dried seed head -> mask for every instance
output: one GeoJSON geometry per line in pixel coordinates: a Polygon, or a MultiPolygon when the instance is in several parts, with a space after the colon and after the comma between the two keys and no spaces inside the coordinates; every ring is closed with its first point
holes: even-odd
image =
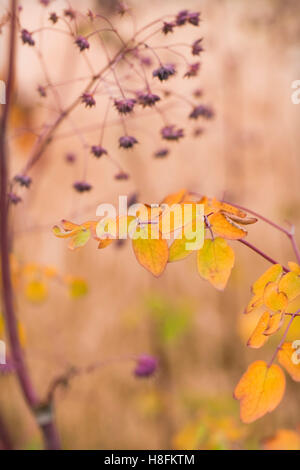
{"type": "Polygon", "coordinates": [[[70,9],[66,9],[64,10],[64,14],[67,18],[68,17],[72,20],[74,20],[76,17],[76,13],[73,9],[69,8],[70,9]]]}
{"type": "Polygon", "coordinates": [[[76,159],[76,155],[73,153],[67,153],[65,157],[65,159],[67,163],[71,164],[75,163],[76,159]]]}
{"type": "Polygon", "coordinates": [[[140,92],[137,95],[139,104],[140,104],[144,107],[151,107],[155,105],[155,103],[159,101],[160,99],[161,98],[157,95],[149,92],[148,93],[140,92]]]}
{"type": "Polygon", "coordinates": [[[212,119],[214,116],[214,112],[212,108],[208,106],[203,105],[199,105],[195,107],[189,115],[189,118],[192,119],[198,119],[200,116],[206,119],[212,119]]]}
{"type": "Polygon", "coordinates": [[[179,139],[184,137],[184,130],[182,129],[175,129],[177,128],[173,125],[168,125],[170,126],[165,126],[161,131],[162,138],[166,140],[178,141],[179,139]]]}
{"type": "Polygon", "coordinates": [[[162,28],[162,31],[165,35],[169,33],[169,32],[173,32],[173,30],[176,25],[174,22],[164,22],[164,24],[162,28]]]}
{"type": "Polygon", "coordinates": [[[41,86],[38,86],[37,90],[41,97],[45,98],[47,95],[47,93],[45,87],[44,87],[40,85],[41,86]]]}
{"type": "Polygon", "coordinates": [[[175,68],[173,64],[165,64],[167,65],[162,65],[162,66],[158,68],[153,71],[153,77],[156,77],[161,81],[167,80],[170,76],[174,75],[176,72],[175,68]]]}
{"type": "Polygon", "coordinates": [[[100,158],[102,155],[107,154],[107,150],[101,146],[99,145],[95,145],[91,147],[91,152],[95,157],[100,158]]]}
{"type": "Polygon", "coordinates": [[[75,43],[79,48],[81,52],[85,50],[90,48],[90,45],[87,39],[82,36],[78,36],[75,41],[75,43]]]}
{"type": "Polygon", "coordinates": [[[197,76],[198,73],[200,68],[200,62],[196,62],[198,63],[190,64],[188,67],[188,69],[184,75],[184,77],[188,77],[189,78],[197,76]]]}
{"type": "Polygon", "coordinates": [[[57,14],[55,12],[51,12],[53,13],[50,13],[49,20],[50,21],[54,24],[56,24],[57,23],[59,18],[57,14]]]}
{"type": "Polygon", "coordinates": [[[8,194],[8,198],[11,203],[15,205],[16,205],[22,201],[22,198],[16,194],[11,192],[11,193],[8,194]]]}
{"type": "Polygon", "coordinates": [[[19,174],[14,177],[14,180],[20,184],[20,185],[24,187],[29,188],[32,182],[32,180],[29,176],[25,175],[23,175],[19,174]]]}
{"type": "Polygon", "coordinates": [[[149,377],[153,375],[157,369],[158,364],[157,360],[153,357],[146,355],[142,355],[137,359],[137,363],[136,367],[134,371],[134,375],[139,378],[149,377]]]}
{"type": "Polygon", "coordinates": [[[136,138],[132,136],[127,136],[127,135],[119,138],[119,146],[125,149],[132,148],[135,144],[139,143],[138,142],[136,138]]]}
{"type": "Polygon", "coordinates": [[[81,193],[90,191],[92,188],[92,186],[88,183],[84,181],[78,181],[74,183],[73,188],[77,191],[81,193]]]}
{"type": "Polygon", "coordinates": [[[183,10],[179,12],[176,17],[176,25],[179,26],[185,25],[188,21],[191,25],[198,26],[200,21],[200,13],[198,12],[190,12],[187,10],[183,10]]]}
{"type": "Polygon", "coordinates": [[[82,103],[84,103],[86,107],[94,107],[96,104],[96,102],[92,94],[88,93],[84,93],[81,98],[82,98],[82,103]]]}
{"type": "Polygon", "coordinates": [[[124,115],[129,113],[132,112],[133,109],[136,102],[136,101],[137,100],[128,98],[129,99],[124,98],[122,98],[124,99],[114,100],[114,105],[120,114],[124,114],[124,115]]]}
{"type": "Polygon", "coordinates": [[[21,32],[21,38],[24,44],[29,44],[27,45],[34,46],[35,44],[35,42],[32,36],[32,32],[31,34],[28,30],[24,29],[22,29],[21,32]]]}

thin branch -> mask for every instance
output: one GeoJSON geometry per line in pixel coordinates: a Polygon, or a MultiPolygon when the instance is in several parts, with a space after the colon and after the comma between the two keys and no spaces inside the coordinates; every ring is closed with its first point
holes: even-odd
{"type": "MultiPolygon", "coordinates": [[[[275,260],[259,249],[250,243],[245,240],[241,239],[238,240],[238,241],[254,251],[261,256],[271,263],[274,264],[281,264],[275,260]]],[[[289,269],[282,265],[283,270],[287,273],[288,271],[289,273],[289,269]]]]}

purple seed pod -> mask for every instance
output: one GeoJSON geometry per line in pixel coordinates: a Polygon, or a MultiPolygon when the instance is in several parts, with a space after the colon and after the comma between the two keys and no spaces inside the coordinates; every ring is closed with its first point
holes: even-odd
{"type": "Polygon", "coordinates": [[[176,17],[176,25],[179,26],[185,25],[188,21],[191,25],[198,26],[200,21],[200,13],[198,12],[190,12],[187,10],[183,10],[179,12],[176,17]]]}
{"type": "Polygon", "coordinates": [[[85,50],[90,48],[90,45],[88,41],[85,37],[81,36],[78,36],[75,41],[75,43],[79,48],[81,52],[85,50]]]}
{"type": "Polygon", "coordinates": [[[81,95],[82,103],[84,103],[86,107],[94,107],[96,104],[96,102],[92,94],[88,93],[83,93],[82,97],[81,95]]]}
{"type": "Polygon", "coordinates": [[[215,114],[212,108],[208,106],[203,105],[199,105],[195,107],[189,115],[189,118],[192,119],[198,119],[200,116],[206,119],[211,119],[213,118],[215,114]]]}
{"type": "Polygon", "coordinates": [[[34,46],[35,44],[35,42],[32,36],[32,32],[31,34],[28,30],[24,29],[22,29],[21,32],[21,38],[24,44],[29,44],[27,45],[34,46]]]}
{"type": "Polygon", "coordinates": [[[73,9],[69,8],[70,9],[66,9],[64,10],[64,14],[67,18],[68,17],[72,20],[74,20],[76,17],[76,13],[73,9]]]}
{"type": "Polygon", "coordinates": [[[161,135],[163,139],[168,140],[174,141],[178,141],[179,139],[184,137],[184,130],[182,129],[175,129],[177,128],[173,125],[168,125],[170,126],[165,126],[161,131],[161,135]]]}
{"type": "Polygon", "coordinates": [[[124,98],[123,99],[115,100],[114,101],[114,105],[120,114],[124,114],[125,115],[133,111],[134,106],[137,100],[129,98],[128,99],[124,98]]]}
{"type": "Polygon", "coordinates": [[[16,205],[21,202],[22,202],[22,198],[15,193],[12,193],[12,192],[8,194],[8,198],[11,203],[15,205],[16,205]]]}
{"type": "Polygon", "coordinates": [[[74,183],[73,188],[77,191],[81,193],[90,191],[92,188],[92,186],[88,183],[84,181],[78,181],[74,183]]]}
{"type": "Polygon", "coordinates": [[[47,97],[47,93],[45,87],[44,87],[40,85],[39,85],[37,89],[38,92],[40,96],[44,98],[47,97]]]}
{"type": "Polygon", "coordinates": [[[174,75],[176,72],[174,65],[170,64],[165,64],[167,65],[162,65],[162,66],[158,68],[153,71],[153,77],[156,77],[161,81],[167,80],[170,76],[174,75]]]}
{"type": "Polygon", "coordinates": [[[152,376],[156,371],[157,369],[158,364],[157,360],[153,357],[147,355],[143,355],[138,358],[137,359],[137,364],[135,369],[134,370],[134,375],[139,378],[144,378],[152,376]]]}
{"type": "Polygon", "coordinates": [[[204,49],[202,44],[203,38],[201,38],[197,40],[192,44],[192,55],[197,55],[197,56],[201,54],[204,50],[204,49]]]}
{"type": "Polygon", "coordinates": [[[121,171],[115,175],[114,178],[117,180],[128,180],[130,178],[129,174],[123,171],[121,171]]]}
{"type": "Polygon", "coordinates": [[[189,12],[188,22],[193,25],[195,26],[199,26],[200,20],[200,13],[198,12],[191,12],[190,14],[189,12]]]}
{"type": "Polygon", "coordinates": [[[99,158],[103,155],[108,153],[106,149],[100,145],[95,145],[91,147],[91,152],[95,157],[99,158]]]}
{"type": "Polygon", "coordinates": [[[25,175],[23,175],[19,174],[14,177],[14,180],[20,184],[20,185],[24,187],[29,188],[32,182],[32,180],[29,176],[25,175]]]}
{"type": "Polygon", "coordinates": [[[157,158],[165,158],[167,155],[168,157],[169,151],[170,153],[169,149],[165,148],[163,148],[158,150],[154,153],[154,157],[157,158]]]}
{"type": "Polygon", "coordinates": [[[75,163],[76,159],[76,155],[75,154],[70,152],[65,155],[65,159],[67,163],[71,164],[75,163]]]}
{"type": "Polygon", "coordinates": [[[56,24],[57,23],[59,19],[58,15],[54,12],[52,12],[51,14],[50,12],[49,21],[50,21],[54,24],[56,24]]]}
{"type": "Polygon", "coordinates": [[[162,31],[165,35],[169,33],[169,32],[173,32],[173,30],[176,25],[174,22],[164,22],[162,29],[162,31]]]}
{"type": "Polygon", "coordinates": [[[200,62],[196,62],[198,63],[191,64],[188,66],[188,70],[187,71],[184,75],[184,77],[188,77],[188,78],[197,76],[198,73],[200,68],[200,62]]]}
{"type": "Polygon", "coordinates": [[[119,146],[125,149],[132,148],[135,144],[139,143],[138,142],[136,138],[132,136],[127,136],[127,135],[119,138],[119,146]]]}
{"type": "Polygon", "coordinates": [[[141,92],[137,94],[139,104],[140,104],[144,107],[150,107],[154,106],[156,102],[160,101],[160,97],[157,95],[149,92],[147,93],[146,93],[141,92]]]}

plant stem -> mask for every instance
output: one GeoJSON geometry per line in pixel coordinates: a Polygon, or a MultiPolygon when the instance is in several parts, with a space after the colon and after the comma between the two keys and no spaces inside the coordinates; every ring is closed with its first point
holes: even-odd
{"type": "MultiPolygon", "coordinates": [[[[242,239],[239,239],[238,241],[254,251],[265,259],[273,264],[280,264],[275,260],[256,247],[250,243],[242,239]]],[[[285,272],[289,272],[289,269],[282,265],[282,267],[285,272]]]]}
{"type": "Polygon", "coordinates": [[[281,348],[285,340],[288,333],[290,327],[294,319],[297,315],[297,313],[295,314],[293,314],[290,319],[286,329],[279,344],[274,353],[268,365],[268,367],[271,367],[277,356],[278,352],[281,348]]]}
{"type": "MultiPolygon", "coordinates": [[[[12,96],[14,81],[14,71],[16,47],[16,22],[17,0],[11,0],[11,22],[8,66],[6,103],[1,117],[0,128],[0,240],[1,262],[1,281],[3,304],[3,313],[10,345],[12,359],[16,370],[16,374],[22,390],[24,398],[37,420],[38,414],[37,410],[40,402],[34,389],[27,369],[22,348],[19,341],[17,321],[14,308],[13,289],[11,280],[10,259],[9,253],[10,249],[9,224],[9,206],[7,202],[8,176],[8,151],[6,137],[12,100],[12,96]]],[[[53,421],[46,427],[41,424],[39,425],[44,437],[45,444],[48,449],[59,448],[59,441],[53,421]]]]}

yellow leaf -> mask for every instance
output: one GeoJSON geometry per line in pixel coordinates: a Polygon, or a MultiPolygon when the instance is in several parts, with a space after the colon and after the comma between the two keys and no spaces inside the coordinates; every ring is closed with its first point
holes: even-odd
{"type": "Polygon", "coordinates": [[[278,359],[279,363],[283,366],[293,379],[293,380],[300,383],[300,344],[293,349],[293,342],[285,342],[281,347],[278,353],[278,359]],[[296,352],[299,351],[299,353],[296,352]]]}
{"type": "Polygon", "coordinates": [[[266,286],[269,282],[275,282],[279,280],[282,274],[283,270],[281,265],[279,264],[275,264],[270,267],[264,274],[257,279],[252,286],[252,292],[258,296],[263,296],[264,290],[266,286]]]}
{"type": "Polygon", "coordinates": [[[264,293],[264,305],[269,308],[273,311],[278,312],[282,312],[286,307],[288,303],[288,299],[286,295],[282,292],[278,292],[278,284],[274,282],[270,282],[265,288],[264,293]]]}
{"type": "Polygon", "coordinates": [[[225,215],[219,212],[214,214],[209,217],[209,222],[213,231],[224,238],[234,240],[243,238],[247,235],[247,231],[239,227],[225,215]]]}
{"type": "Polygon", "coordinates": [[[278,286],[279,291],[285,293],[287,297],[289,302],[293,301],[294,299],[300,295],[300,277],[294,272],[290,272],[286,274],[280,279],[278,286]]]}
{"type": "Polygon", "coordinates": [[[248,346],[252,348],[257,349],[263,346],[266,342],[268,338],[264,334],[265,330],[268,328],[268,324],[270,319],[270,315],[267,311],[262,314],[262,315],[257,325],[249,339],[247,345],[248,346]]]}
{"type": "Polygon", "coordinates": [[[188,250],[186,249],[187,243],[191,243],[191,240],[186,239],[186,238],[183,233],[182,238],[175,239],[171,245],[169,249],[169,260],[167,261],[172,262],[179,261],[186,258],[188,256],[193,252],[192,250],[188,250]]]}
{"type": "Polygon", "coordinates": [[[136,233],[135,237],[132,241],[133,250],[139,263],[146,269],[152,273],[156,277],[160,276],[163,272],[165,268],[168,261],[169,252],[168,247],[167,241],[163,239],[159,238],[151,238],[151,226],[147,225],[139,228],[136,233]]]}
{"type": "Polygon", "coordinates": [[[79,298],[87,294],[88,290],[88,286],[85,280],[80,278],[71,278],[69,282],[69,288],[70,296],[73,298],[79,298]]]}
{"type": "Polygon", "coordinates": [[[280,367],[274,364],[270,367],[263,361],[256,361],[250,365],[240,380],[234,391],[234,398],[240,401],[240,417],[243,422],[250,423],[260,418],[266,414],[274,410],[279,404],[283,397],[285,389],[285,377],[280,367]]]}
{"type": "Polygon", "coordinates": [[[288,262],[288,264],[290,271],[294,272],[299,275],[300,275],[300,267],[297,263],[293,262],[288,262]]]}
{"type": "Polygon", "coordinates": [[[91,234],[91,231],[88,229],[84,228],[75,233],[75,234],[71,239],[68,245],[68,248],[72,250],[74,250],[82,247],[87,243],[90,238],[91,234]]]}
{"type": "Polygon", "coordinates": [[[36,303],[38,303],[42,302],[46,299],[48,295],[48,291],[47,287],[44,282],[37,280],[35,280],[28,283],[25,288],[25,295],[29,301],[36,303]]]}
{"type": "Polygon", "coordinates": [[[198,251],[197,259],[198,269],[200,276],[211,283],[215,287],[220,290],[224,289],[226,285],[233,267],[235,258],[234,252],[224,239],[220,238],[212,240],[209,239],[205,240],[203,248],[198,251]]]}
{"type": "Polygon", "coordinates": [[[278,331],[282,326],[284,322],[284,317],[285,317],[284,313],[280,312],[271,316],[269,320],[267,329],[265,330],[264,335],[269,336],[274,334],[278,332],[278,331]]]}
{"type": "Polygon", "coordinates": [[[265,440],[263,443],[264,450],[268,450],[272,451],[279,450],[300,450],[300,434],[295,431],[285,429],[281,429],[277,431],[276,435],[270,438],[265,440]]]}

